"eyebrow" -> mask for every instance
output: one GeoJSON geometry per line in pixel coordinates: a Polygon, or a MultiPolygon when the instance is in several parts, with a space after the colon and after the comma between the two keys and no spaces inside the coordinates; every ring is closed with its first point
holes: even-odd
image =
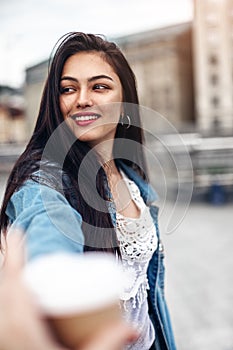
{"type": "MultiPolygon", "coordinates": [[[[94,76],[88,79],[88,82],[90,82],[100,79],[107,79],[113,81],[113,79],[109,76],[103,74],[101,75],[94,76]]],[[[75,78],[70,76],[66,76],[62,77],[60,81],[66,80],[70,80],[76,82],[78,82],[78,79],[75,78]]]]}

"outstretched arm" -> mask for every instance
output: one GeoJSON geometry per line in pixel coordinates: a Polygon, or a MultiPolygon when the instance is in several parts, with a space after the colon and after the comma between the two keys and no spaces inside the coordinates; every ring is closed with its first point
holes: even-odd
{"type": "MultiPolygon", "coordinates": [[[[21,272],[23,265],[24,256],[22,246],[22,236],[17,233],[8,235],[5,259],[0,276],[0,338],[1,350],[68,350],[59,345],[50,332],[49,328],[43,319],[39,310],[30,293],[24,285],[21,278],[21,272]]],[[[83,348],[78,350],[121,350],[125,344],[137,339],[137,333],[131,327],[127,326],[122,322],[118,322],[108,327],[94,338],[83,348]]]]}

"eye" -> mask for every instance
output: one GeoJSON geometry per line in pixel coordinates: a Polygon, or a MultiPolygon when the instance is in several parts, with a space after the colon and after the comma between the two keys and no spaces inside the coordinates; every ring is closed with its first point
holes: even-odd
{"type": "Polygon", "coordinates": [[[68,86],[66,87],[60,87],[60,93],[63,94],[68,94],[73,92],[76,91],[74,87],[70,87],[68,86]]]}
{"type": "Polygon", "coordinates": [[[96,84],[93,86],[93,90],[106,90],[110,88],[106,85],[104,84],[96,84]]]}

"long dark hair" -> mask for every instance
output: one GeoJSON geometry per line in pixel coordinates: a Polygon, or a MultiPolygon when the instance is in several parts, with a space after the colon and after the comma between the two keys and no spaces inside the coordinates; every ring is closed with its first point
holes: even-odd
{"type": "Polygon", "coordinates": [[[136,170],[142,177],[146,178],[146,167],[142,150],[143,137],[140,122],[137,91],[135,77],[125,57],[115,43],[105,40],[102,36],[77,32],[71,32],[62,37],[56,46],[51,61],[47,80],[44,88],[37,120],[32,136],[25,150],[16,163],[9,177],[1,211],[0,229],[5,234],[9,224],[9,220],[6,214],[6,208],[12,194],[19,189],[26,180],[30,178],[35,171],[39,169],[44,150],[54,131],[58,130],[59,137],[52,141],[46,151],[47,160],[59,163],[60,159],[64,160],[62,166],[64,172],[70,179],[72,190],[72,195],[77,201],[72,201],[68,192],[63,192],[70,203],[81,215],[83,219],[83,230],[85,238],[85,250],[108,250],[113,251],[117,245],[112,222],[105,201],[98,203],[98,196],[92,195],[97,192],[101,197],[105,198],[106,189],[104,185],[105,174],[96,156],[88,157],[84,171],[82,185],[81,191],[77,178],[81,163],[90,150],[89,146],[84,142],[74,140],[74,136],[69,128],[63,123],[64,119],[59,106],[60,80],[64,64],[69,57],[81,51],[98,51],[119,77],[123,91],[124,113],[130,116],[132,125],[129,129],[119,123],[116,130],[115,141],[120,138],[120,142],[114,144],[114,156],[136,170]],[[106,233],[103,238],[103,247],[96,243],[100,238],[99,228],[103,228],[106,233]],[[92,178],[90,170],[94,167],[99,168],[95,182],[92,178]],[[129,140],[134,140],[133,147],[130,146],[129,140]],[[63,128],[57,128],[62,124],[63,128]],[[87,205],[91,202],[93,206],[87,205]]]}

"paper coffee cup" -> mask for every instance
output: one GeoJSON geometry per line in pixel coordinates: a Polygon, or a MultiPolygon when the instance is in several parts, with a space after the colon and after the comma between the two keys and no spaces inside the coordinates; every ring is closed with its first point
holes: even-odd
{"type": "Polygon", "coordinates": [[[23,279],[32,292],[36,301],[54,333],[61,344],[70,348],[77,348],[82,346],[107,325],[117,321],[121,318],[120,302],[119,301],[123,281],[122,270],[120,266],[113,255],[101,253],[69,254],[63,253],[41,256],[26,265],[23,272],[23,279]]]}

